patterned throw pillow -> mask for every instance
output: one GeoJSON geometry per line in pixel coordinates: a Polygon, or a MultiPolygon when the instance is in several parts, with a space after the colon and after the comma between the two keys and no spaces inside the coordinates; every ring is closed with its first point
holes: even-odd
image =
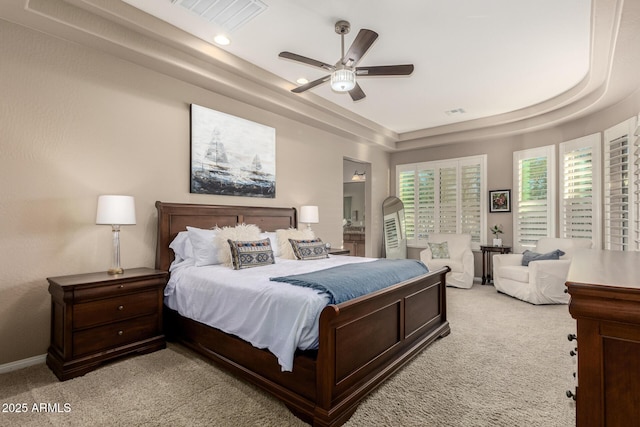
{"type": "Polygon", "coordinates": [[[301,240],[311,240],[315,238],[314,230],[306,229],[300,229],[291,228],[287,229],[280,229],[276,230],[276,243],[279,247],[279,256],[282,258],[294,260],[296,259],[290,239],[301,240]]]}
{"type": "Polygon", "coordinates": [[[528,266],[530,262],[534,261],[543,260],[558,260],[561,256],[565,255],[565,252],[559,249],[543,254],[538,253],[528,250],[523,251],[522,266],[528,266]]]}
{"type": "Polygon", "coordinates": [[[275,263],[273,252],[271,248],[270,240],[266,239],[254,241],[233,241],[229,239],[228,242],[231,250],[232,264],[234,269],[236,270],[273,264],[275,263]]]}
{"type": "Polygon", "coordinates": [[[448,249],[448,242],[444,242],[440,243],[428,243],[431,250],[433,259],[449,259],[450,257],[448,249]]]}
{"type": "Polygon", "coordinates": [[[246,224],[242,223],[232,227],[226,226],[222,228],[218,228],[218,233],[215,239],[215,243],[218,250],[217,257],[218,255],[219,262],[227,266],[232,266],[232,255],[228,244],[228,240],[237,241],[254,241],[261,240],[260,231],[259,226],[252,224],[246,224]]]}
{"type": "Polygon", "coordinates": [[[298,260],[308,260],[328,258],[328,255],[326,245],[318,237],[317,239],[301,240],[289,239],[295,255],[298,260]]]}

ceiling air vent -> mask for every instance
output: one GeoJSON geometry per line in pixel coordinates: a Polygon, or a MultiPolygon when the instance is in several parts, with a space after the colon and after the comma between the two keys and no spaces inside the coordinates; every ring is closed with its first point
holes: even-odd
{"type": "Polygon", "coordinates": [[[261,13],[269,7],[260,0],[169,0],[174,4],[181,6],[189,11],[205,20],[216,24],[231,32],[239,28],[261,13]]]}

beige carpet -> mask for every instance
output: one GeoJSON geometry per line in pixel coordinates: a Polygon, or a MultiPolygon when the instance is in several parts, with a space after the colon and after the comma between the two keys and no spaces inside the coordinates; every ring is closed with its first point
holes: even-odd
{"type": "MultiPolygon", "coordinates": [[[[564,392],[573,386],[571,375],[576,363],[568,354],[572,346],[565,337],[576,328],[566,306],[534,306],[497,293],[493,287],[476,285],[470,290],[448,288],[448,307],[452,333],[431,346],[365,400],[346,426],[575,426],[575,408],[564,392]]],[[[0,413],[0,426],[304,426],[283,405],[263,392],[232,377],[178,345],[170,344],[167,349],[150,354],[120,360],[81,377],[62,383],[43,364],[0,376],[0,409],[7,410],[10,404],[27,404],[27,413],[0,413]],[[49,404],[50,409],[65,411],[65,403],[70,412],[35,412],[41,403],[49,404]]]]}

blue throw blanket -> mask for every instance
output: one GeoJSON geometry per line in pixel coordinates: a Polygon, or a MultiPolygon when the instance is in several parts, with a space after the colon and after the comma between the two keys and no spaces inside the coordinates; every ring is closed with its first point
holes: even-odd
{"type": "Polygon", "coordinates": [[[312,288],[328,294],[330,298],[330,304],[337,304],[384,288],[429,272],[428,268],[420,261],[409,259],[380,259],[375,261],[343,265],[309,273],[269,278],[272,281],[283,282],[295,285],[312,288]]]}

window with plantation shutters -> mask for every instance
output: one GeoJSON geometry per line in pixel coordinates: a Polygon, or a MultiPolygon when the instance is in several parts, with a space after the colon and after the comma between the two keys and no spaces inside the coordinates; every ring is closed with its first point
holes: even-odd
{"type": "Polygon", "coordinates": [[[555,236],[555,147],[552,145],[544,147],[514,152],[514,183],[515,195],[513,199],[514,239],[515,252],[522,252],[527,249],[533,249],[540,237],[555,236]]]}
{"type": "Polygon", "coordinates": [[[466,158],[401,165],[397,166],[398,197],[404,202],[408,245],[418,247],[425,247],[430,233],[469,233],[472,237],[472,245],[476,250],[486,237],[486,221],[483,206],[486,206],[486,155],[466,158]]]}
{"type": "Polygon", "coordinates": [[[415,170],[408,169],[406,170],[398,171],[397,176],[398,189],[397,196],[399,198],[403,201],[405,218],[405,232],[407,240],[410,241],[414,240],[416,236],[415,224],[416,214],[416,201],[415,203],[416,193],[415,178],[416,174],[415,170]]]}
{"type": "Polygon", "coordinates": [[[633,184],[633,191],[635,199],[635,216],[633,224],[633,235],[635,247],[635,250],[640,250],[640,116],[637,117],[635,124],[636,127],[633,133],[633,157],[634,161],[633,184]]]}
{"type": "Polygon", "coordinates": [[[635,144],[635,139],[636,118],[632,118],[605,131],[604,154],[604,249],[626,251],[639,249],[637,241],[638,217],[637,186],[635,182],[639,159],[635,144]]]}
{"type": "Polygon", "coordinates": [[[594,248],[601,248],[601,215],[600,211],[601,201],[601,145],[600,134],[594,134],[581,138],[561,143],[559,149],[561,164],[559,169],[560,175],[561,206],[560,211],[560,237],[569,238],[583,238],[592,240],[594,248]]]}

